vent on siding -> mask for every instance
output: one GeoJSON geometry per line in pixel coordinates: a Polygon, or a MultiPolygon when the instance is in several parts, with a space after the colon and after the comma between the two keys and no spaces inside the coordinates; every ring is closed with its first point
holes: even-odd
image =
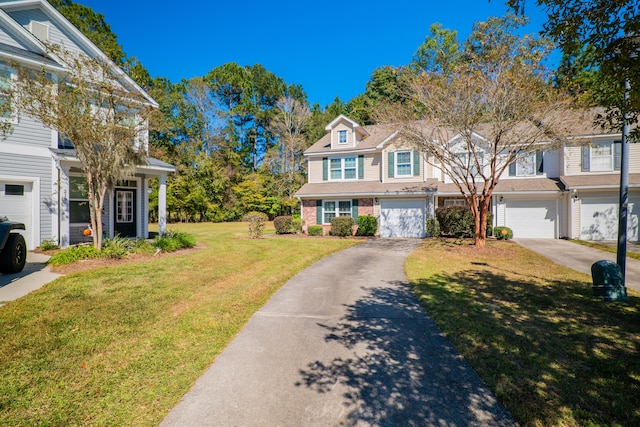
{"type": "Polygon", "coordinates": [[[49,26],[45,24],[35,21],[30,21],[30,30],[33,35],[37,37],[40,41],[45,42],[49,42],[49,26]]]}

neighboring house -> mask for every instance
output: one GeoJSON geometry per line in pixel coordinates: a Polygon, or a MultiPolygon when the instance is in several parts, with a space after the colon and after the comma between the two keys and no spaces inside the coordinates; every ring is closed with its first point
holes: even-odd
{"type": "MultiPolygon", "coordinates": [[[[0,215],[26,223],[25,239],[29,249],[36,248],[44,239],[52,239],[64,247],[88,239],[82,234],[90,222],[87,198],[83,190],[83,176],[73,148],[60,139],[56,132],[29,117],[12,114],[0,119],[13,121],[13,132],[5,139],[0,140],[0,215]]],[[[68,50],[81,51],[93,58],[106,57],[95,45],[48,3],[42,0],[21,0],[17,1],[0,1],[0,85],[10,85],[16,74],[9,65],[14,61],[36,67],[44,66],[52,74],[65,72],[64,64],[46,53],[45,43],[60,45],[68,50]]],[[[148,164],[138,167],[133,177],[119,183],[113,192],[107,195],[103,213],[104,231],[107,236],[148,236],[148,195],[150,179],[159,179],[159,214],[161,232],[166,226],[166,175],[174,170],[174,166],[149,157],[148,164]]],[[[131,90],[139,92],[151,106],[157,107],[157,103],[129,77],[120,71],[121,83],[131,90]]],[[[148,133],[143,140],[144,149],[148,148],[148,133]]]]}
{"type": "MultiPolygon", "coordinates": [[[[328,230],[332,216],[372,215],[378,217],[380,237],[426,237],[426,218],[433,218],[438,207],[465,203],[457,187],[443,171],[429,164],[424,154],[405,144],[393,129],[385,126],[362,126],[342,114],[325,128],[330,132],[304,152],[308,162],[308,182],[295,194],[301,201],[305,226],[320,224],[328,230]]],[[[502,176],[493,193],[491,210],[494,225],[512,227],[515,237],[577,238],[589,240],[617,240],[617,211],[619,187],[619,135],[600,134],[587,128],[575,132],[570,141],[557,149],[532,153],[519,159],[502,176]]],[[[630,167],[629,240],[638,240],[638,221],[640,210],[640,145],[630,144],[630,167]]]]}

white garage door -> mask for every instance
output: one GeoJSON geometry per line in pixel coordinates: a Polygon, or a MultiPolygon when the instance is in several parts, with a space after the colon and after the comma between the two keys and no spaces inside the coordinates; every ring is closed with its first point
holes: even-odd
{"type": "Polygon", "coordinates": [[[512,229],[514,238],[556,238],[556,232],[557,210],[555,200],[507,200],[505,207],[505,225],[512,229]]]}
{"type": "MultiPolygon", "coordinates": [[[[619,202],[617,198],[605,197],[585,197],[581,200],[580,213],[580,239],[585,240],[617,240],[618,228],[618,206],[619,202]]],[[[631,241],[638,241],[638,219],[640,206],[636,203],[630,202],[628,206],[627,229],[627,239],[631,241]]]]}
{"type": "Polygon", "coordinates": [[[9,220],[24,223],[27,229],[20,232],[24,235],[28,248],[33,250],[32,233],[31,226],[33,223],[33,203],[32,184],[24,182],[0,181],[0,216],[6,216],[9,220]]]}
{"type": "Polygon", "coordinates": [[[426,200],[422,199],[389,199],[387,200],[381,200],[380,233],[380,237],[413,238],[422,238],[426,237],[426,200]]]}

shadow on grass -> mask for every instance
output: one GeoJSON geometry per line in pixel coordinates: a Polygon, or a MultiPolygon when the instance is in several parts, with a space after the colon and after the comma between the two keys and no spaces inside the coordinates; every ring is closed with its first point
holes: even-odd
{"type": "Polygon", "coordinates": [[[576,281],[539,281],[497,269],[488,268],[480,270],[469,270],[450,275],[437,275],[413,284],[424,305],[440,327],[521,424],[528,425],[640,425],[640,325],[639,298],[631,296],[628,303],[606,303],[592,298],[591,283],[576,281]]]}
{"type": "Polygon", "coordinates": [[[341,345],[350,356],[334,358],[328,362],[315,361],[300,371],[301,379],[296,385],[307,387],[320,393],[330,393],[336,386],[345,391],[342,397],[348,420],[342,425],[410,426],[440,425],[491,426],[513,426],[512,419],[474,372],[443,336],[421,306],[406,283],[387,283],[382,287],[364,289],[366,294],[347,308],[346,315],[335,324],[320,324],[326,331],[325,342],[341,345]]]}

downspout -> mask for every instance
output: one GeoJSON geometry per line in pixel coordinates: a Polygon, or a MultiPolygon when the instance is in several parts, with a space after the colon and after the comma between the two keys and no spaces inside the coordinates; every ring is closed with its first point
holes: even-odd
{"type": "Polygon", "coordinates": [[[62,225],[61,216],[61,171],[59,166],[56,161],[58,178],[57,181],[57,209],[58,235],[57,237],[58,243],[59,248],[62,244],[61,239],[61,229],[62,225]]]}

